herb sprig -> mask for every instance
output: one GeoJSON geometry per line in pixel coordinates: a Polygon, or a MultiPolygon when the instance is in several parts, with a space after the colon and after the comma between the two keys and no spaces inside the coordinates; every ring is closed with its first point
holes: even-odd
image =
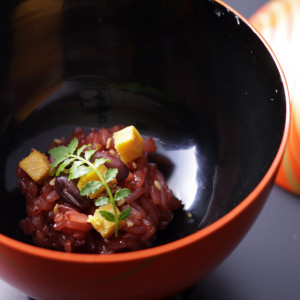
{"type": "Polygon", "coordinates": [[[113,209],[113,213],[105,210],[100,210],[100,214],[107,220],[115,223],[115,236],[118,237],[119,221],[125,220],[131,215],[131,209],[129,206],[121,212],[118,217],[116,202],[123,200],[130,194],[130,190],[126,188],[120,189],[113,195],[108,183],[116,178],[119,169],[111,168],[104,173],[104,176],[99,172],[98,167],[106,162],[110,162],[109,159],[102,158],[96,159],[93,164],[90,160],[96,150],[92,149],[85,149],[91,147],[92,144],[84,145],[78,148],[78,141],[75,137],[68,146],[59,146],[51,149],[47,152],[56,160],[51,165],[50,173],[51,175],[56,167],[55,176],[59,176],[62,172],[69,174],[67,179],[72,180],[77,179],[93,170],[97,175],[100,181],[89,181],[81,188],[80,193],[83,197],[97,192],[103,185],[107,193],[108,197],[101,197],[95,200],[95,205],[101,207],[111,202],[113,209]]]}

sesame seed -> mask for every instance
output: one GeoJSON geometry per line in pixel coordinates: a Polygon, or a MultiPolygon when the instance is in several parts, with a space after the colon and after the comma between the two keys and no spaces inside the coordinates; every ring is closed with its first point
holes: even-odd
{"type": "Polygon", "coordinates": [[[115,150],[112,149],[108,152],[113,155],[115,154],[115,150]]]}
{"type": "Polygon", "coordinates": [[[127,221],[127,225],[128,227],[132,227],[134,225],[132,221],[128,220],[127,221]]]}
{"type": "Polygon", "coordinates": [[[53,209],[53,213],[56,215],[58,212],[59,204],[56,204],[54,208],[53,209]]]}
{"type": "Polygon", "coordinates": [[[192,218],[193,217],[192,213],[188,213],[188,218],[192,218]]]}
{"type": "Polygon", "coordinates": [[[55,178],[51,179],[52,180],[48,183],[52,186],[56,185],[55,184],[56,178],[55,178]]]}
{"type": "Polygon", "coordinates": [[[155,187],[159,190],[161,190],[161,186],[158,180],[155,180],[154,183],[155,187]]]}
{"type": "Polygon", "coordinates": [[[53,141],[57,144],[62,144],[62,141],[59,139],[55,138],[53,141]]]}
{"type": "Polygon", "coordinates": [[[111,145],[112,138],[110,136],[107,140],[106,145],[106,149],[109,149],[111,145]]]}
{"type": "Polygon", "coordinates": [[[135,169],[137,168],[137,164],[134,162],[132,162],[132,166],[134,170],[135,169]]]}

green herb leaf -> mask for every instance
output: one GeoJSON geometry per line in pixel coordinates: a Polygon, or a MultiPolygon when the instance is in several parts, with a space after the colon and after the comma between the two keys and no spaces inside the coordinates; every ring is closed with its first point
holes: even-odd
{"type": "Polygon", "coordinates": [[[61,161],[65,159],[67,156],[69,152],[69,148],[65,146],[58,146],[60,147],[53,148],[48,151],[49,154],[57,161],[57,160],[61,161]]]}
{"type": "Polygon", "coordinates": [[[106,219],[107,220],[111,222],[115,222],[115,218],[114,214],[113,214],[110,212],[105,210],[101,210],[100,212],[99,210],[100,215],[106,219]]]}
{"type": "Polygon", "coordinates": [[[64,170],[65,170],[66,167],[76,159],[74,158],[67,158],[69,159],[65,159],[60,165],[55,174],[55,176],[57,176],[64,170]]]}
{"type": "Polygon", "coordinates": [[[85,164],[86,163],[82,160],[76,160],[72,166],[72,167],[76,168],[80,166],[85,164]]]}
{"type": "Polygon", "coordinates": [[[98,191],[103,184],[99,181],[90,181],[84,185],[80,191],[80,193],[82,196],[86,196],[94,193],[98,191]]]}
{"type": "Polygon", "coordinates": [[[104,177],[105,177],[106,182],[110,182],[111,180],[115,179],[118,172],[118,169],[114,168],[110,168],[112,169],[108,169],[105,173],[104,177]]]}
{"type": "Polygon", "coordinates": [[[52,174],[52,171],[61,163],[65,160],[65,157],[60,158],[62,159],[54,160],[56,161],[52,163],[51,166],[50,170],[50,174],[52,174]]]}
{"type": "Polygon", "coordinates": [[[70,169],[69,179],[76,179],[92,171],[91,167],[88,167],[82,164],[85,162],[79,161],[75,161],[70,169]]]}
{"type": "Polygon", "coordinates": [[[73,138],[69,145],[68,146],[68,154],[73,154],[78,146],[78,142],[77,138],[73,138]]]}
{"type": "Polygon", "coordinates": [[[131,212],[131,207],[128,207],[122,211],[119,216],[119,220],[125,220],[130,216],[131,212]]]}
{"type": "Polygon", "coordinates": [[[121,212],[118,219],[117,212],[116,202],[125,199],[130,194],[130,190],[126,189],[121,189],[113,195],[108,183],[114,179],[115,179],[119,169],[112,168],[108,169],[103,176],[97,168],[101,165],[110,160],[104,158],[96,159],[94,164],[89,160],[97,150],[89,149],[84,152],[86,148],[91,146],[91,144],[82,146],[78,149],[78,141],[75,137],[66,148],[66,146],[60,146],[49,150],[49,154],[56,160],[51,165],[51,175],[53,171],[57,166],[56,177],[62,172],[69,173],[69,180],[76,179],[86,174],[91,171],[95,172],[99,178],[100,181],[90,181],[83,186],[80,192],[81,195],[86,196],[93,194],[98,191],[103,185],[109,197],[101,197],[95,201],[95,206],[101,206],[112,203],[113,213],[101,209],[100,214],[107,220],[115,223],[115,236],[118,237],[118,224],[119,220],[124,220],[128,218],[131,212],[130,206],[121,212]],[[82,156],[83,151],[85,156],[82,156]],[[68,166],[72,164],[70,168],[68,166]]]}
{"type": "Polygon", "coordinates": [[[102,197],[98,198],[95,202],[95,206],[103,206],[109,203],[110,202],[109,198],[105,197],[102,197]]]}
{"type": "Polygon", "coordinates": [[[89,160],[96,151],[97,150],[92,149],[88,149],[90,150],[85,151],[84,156],[86,160],[89,160]]]}
{"type": "Polygon", "coordinates": [[[89,145],[84,145],[79,148],[76,153],[79,157],[80,156],[84,149],[91,146],[91,144],[87,144],[89,145]]]}
{"type": "Polygon", "coordinates": [[[130,194],[130,190],[126,188],[122,188],[124,189],[119,189],[115,194],[114,199],[115,201],[119,201],[124,199],[130,194]]]}
{"type": "Polygon", "coordinates": [[[110,160],[109,159],[101,158],[100,159],[96,159],[94,163],[94,164],[96,168],[105,163],[106,162],[110,162],[110,160]]]}

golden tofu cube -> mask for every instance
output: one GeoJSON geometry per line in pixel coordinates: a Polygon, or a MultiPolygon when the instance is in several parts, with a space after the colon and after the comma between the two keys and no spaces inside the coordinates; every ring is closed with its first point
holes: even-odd
{"type": "MultiPolygon", "coordinates": [[[[80,177],[77,184],[78,189],[81,190],[88,182],[93,181],[100,181],[100,179],[95,171],[92,171],[80,177]]],[[[89,198],[94,199],[94,198],[98,198],[102,192],[103,193],[105,191],[105,187],[103,186],[102,185],[98,191],[94,193],[89,195],[89,198]]],[[[103,177],[104,178],[105,173],[108,169],[104,166],[106,165],[100,165],[97,169],[103,177]]],[[[108,183],[109,186],[113,186],[113,185],[117,184],[117,180],[115,179],[114,179],[109,182],[108,183]]]]}
{"type": "MultiPolygon", "coordinates": [[[[94,215],[90,215],[88,219],[88,222],[92,224],[93,228],[94,228],[100,233],[103,238],[108,238],[115,233],[115,223],[107,220],[102,216],[101,217],[100,211],[103,210],[108,211],[114,214],[113,205],[110,203],[107,204],[95,210],[94,215]]],[[[124,227],[126,223],[126,221],[125,220],[121,220],[118,225],[120,229],[124,227]]],[[[119,216],[120,212],[117,207],[117,215],[119,216]]]]}
{"type": "Polygon", "coordinates": [[[33,149],[32,152],[19,163],[19,167],[29,175],[33,180],[39,184],[42,184],[44,181],[49,175],[51,164],[46,154],[45,154],[33,149]]]}
{"type": "Polygon", "coordinates": [[[143,153],[144,141],[140,134],[134,126],[128,126],[123,129],[118,131],[113,134],[115,148],[120,156],[121,160],[125,163],[127,163],[136,159],[143,156],[143,153]]]}

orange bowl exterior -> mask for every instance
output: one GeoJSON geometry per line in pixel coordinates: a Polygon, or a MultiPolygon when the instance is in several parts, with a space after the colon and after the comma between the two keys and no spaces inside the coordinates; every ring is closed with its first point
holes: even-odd
{"type": "Polygon", "coordinates": [[[187,288],[209,273],[225,259],[247,233],[263,206],[273,184],[276,166],[279,160],[279,155],[277,160],[258,188],[242,203],[232,211],[221,219],[202,230],[185,238],[169,244],[146,250],[123,254],[103,255],[68,254],[39,248],[18,242],[4,236],[0,236],[0,265],[2,278],[6,281],[27,294],[38,299],[74,300],[89,299],[120,299],[122,294],[122,299],[164,299],[187,288]]]}
{"type": "MultiPolygon", "coordinates": [[[[290,114],[289,101],[286,100],[286,119],[284,132],[281,144],[273,163],[264,177],[258,185],[245,200],[222,218],[201,230],[177,241],[150,249],[127,253],[108,255],[72,254],[43,249],[22,243],[0,234],[0,266],[2,279],[32,297],[43,300],[49,300],[114,299],[163,299],[171,296],[189,287],[208,274],[222,262],[240,242],[256,219],[263,206],[272,187],[284,150],[288,134],[290,114]]],[[[288,99],[287,90],[285,83],[286,99],[288,99]]],[[[236,13],[236,14],[247,23],[245,19],[236,13]]],[[[219,2],[229,8],[225,3],[219,2]]]]}

